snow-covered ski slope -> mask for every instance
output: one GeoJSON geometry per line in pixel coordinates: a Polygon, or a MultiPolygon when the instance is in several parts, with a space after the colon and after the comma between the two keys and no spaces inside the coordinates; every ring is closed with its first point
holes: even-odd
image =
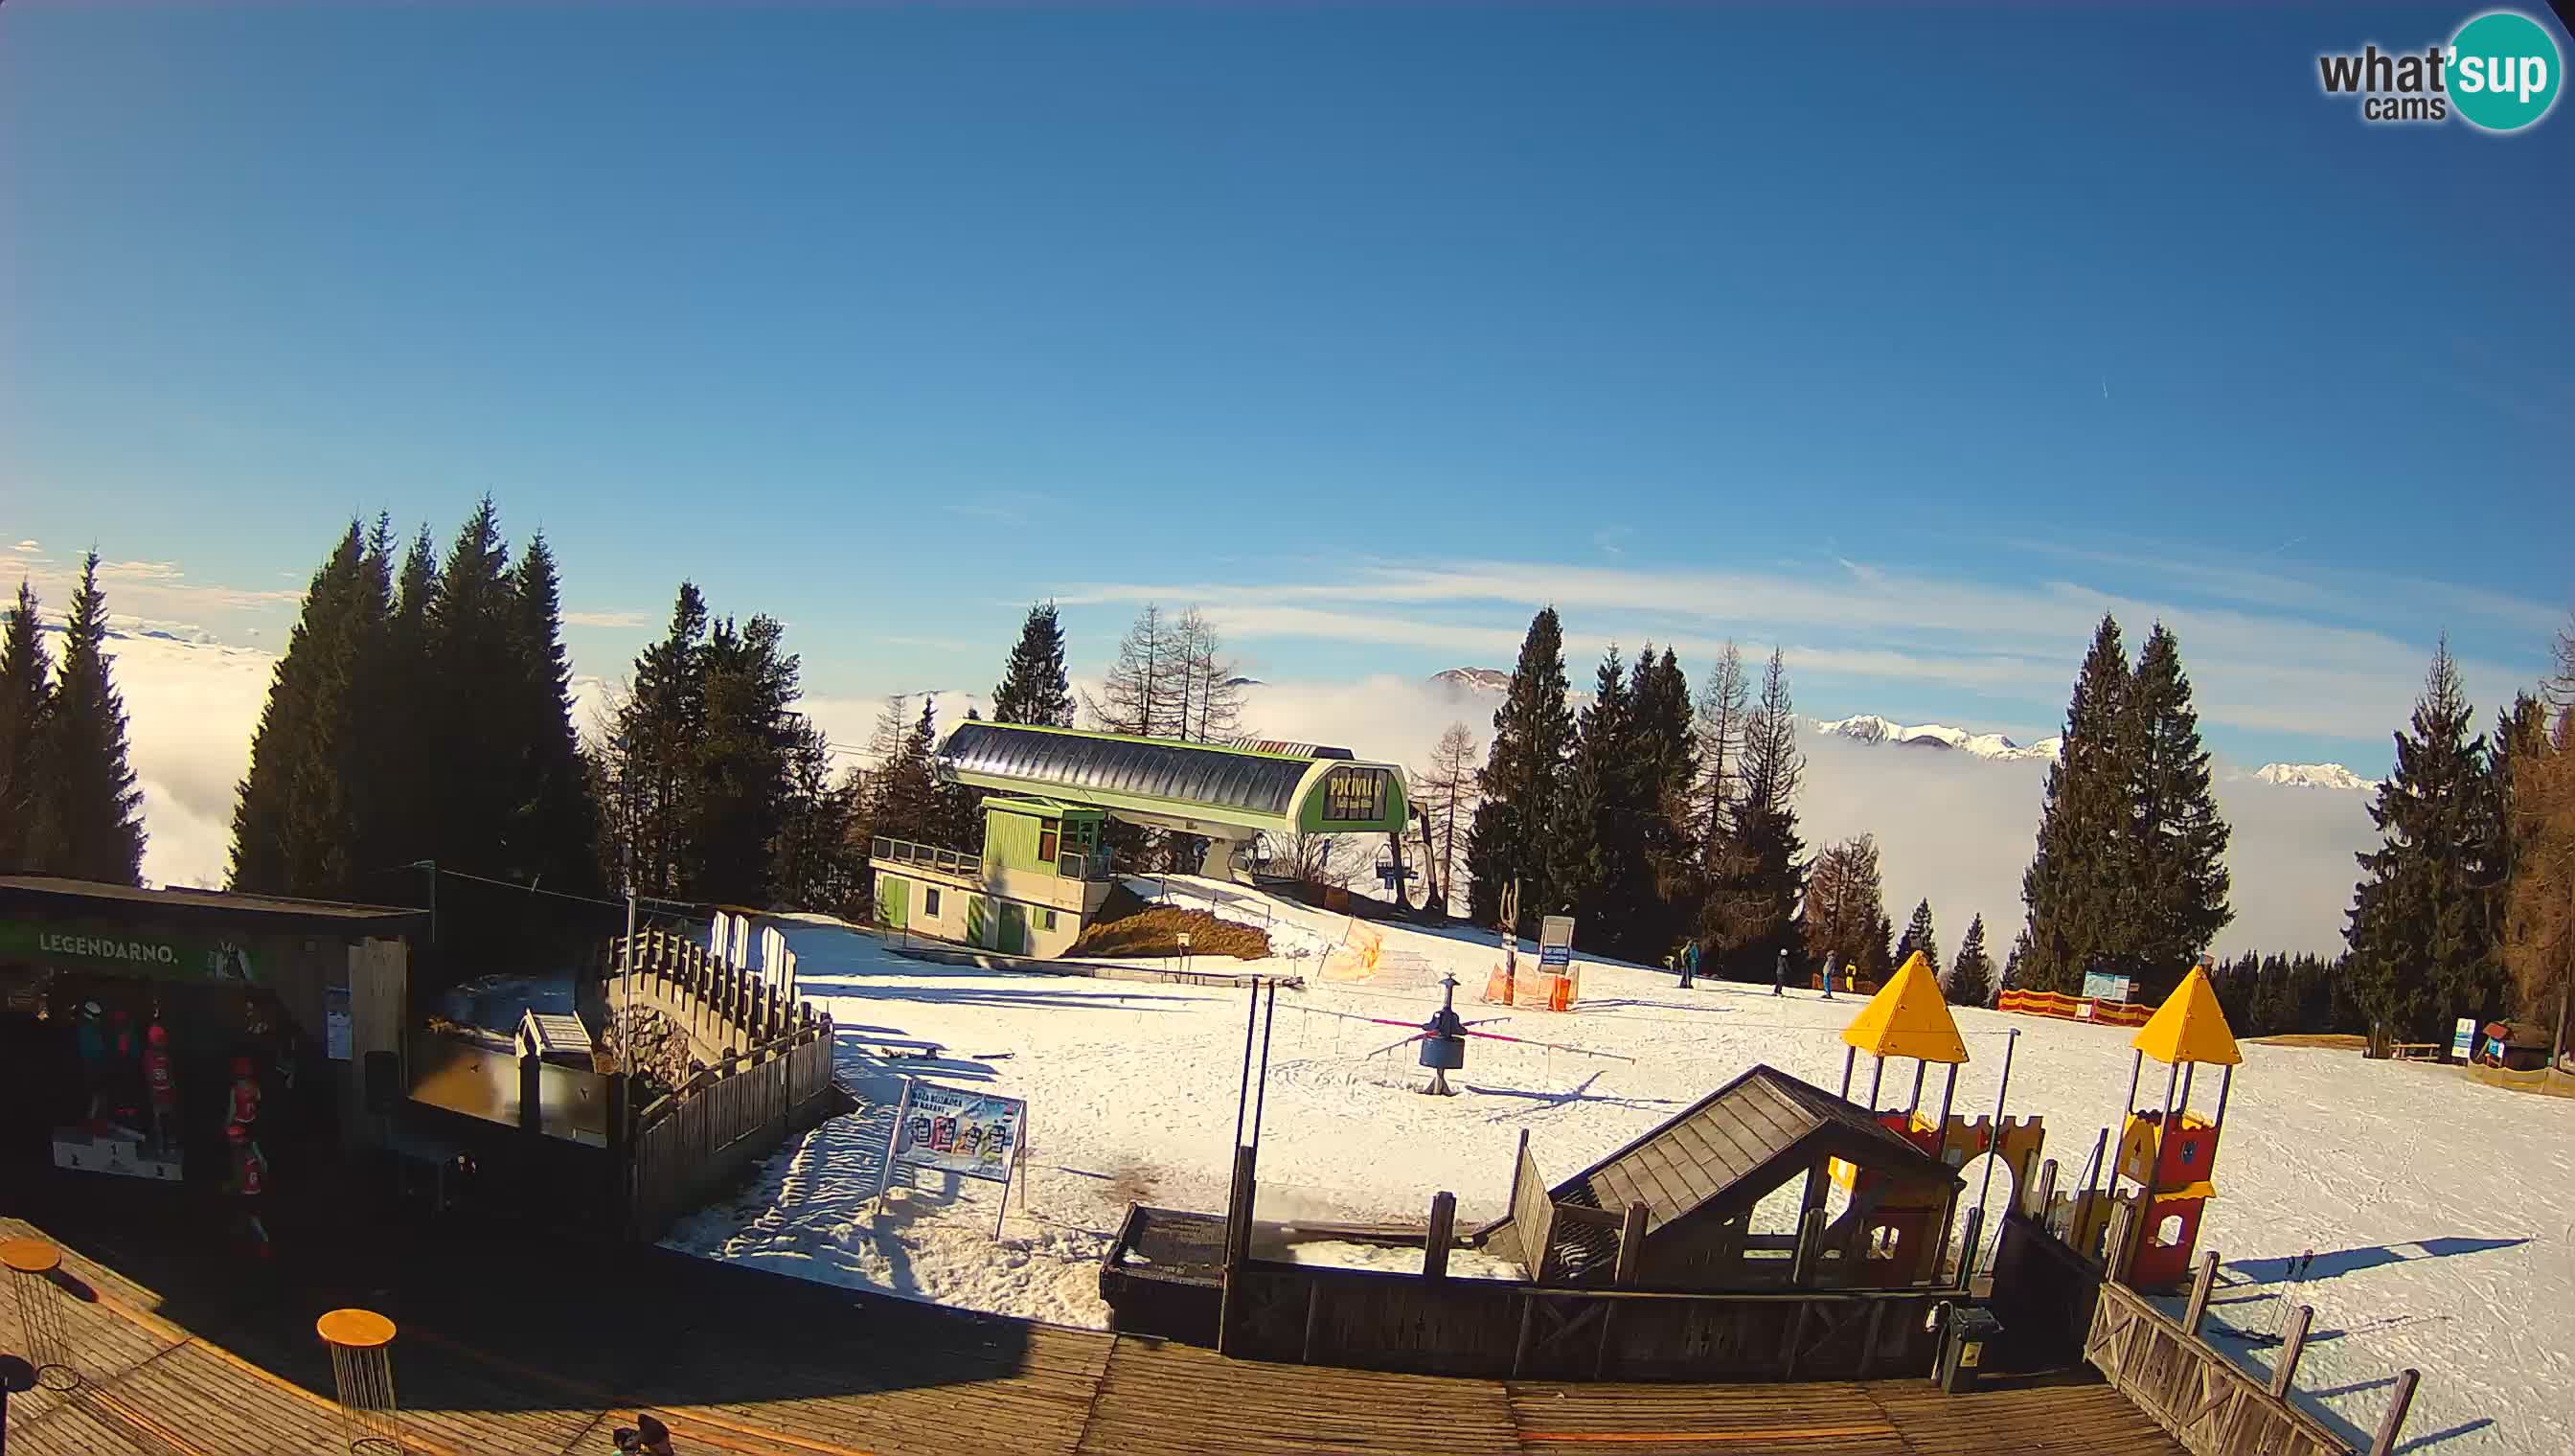
{"type": "MultiPolygon", "coordinates": [[[[835,1017],[843,1079],[873,1106],[827,1124],[771,1158],[748,1190],[683,1222],[673,1246],[807,1277],[1065,1323],[1105,1325],[1097,1262],[1128,1200],[1221,1211],[1246,1023],[1246,993],[1210,987],[979,971],[901,957],[872,935],[821,922],[790,932],[806,990],[835,1017]],[[997,1244],[990,1184],[896,1196],[869,1218],[892,1101],[907,1073],[1030,1099],[1028,1175],[997,1244]]],[[[2488,1088],[2434,1067],[2365,1062],[2351,1052],[2248,1045],[2236,1077],[2203,1243],[2225,1259],[2213,1312],[2222,1345],[2264,1370],[2273,1347],[2259,1342],[2297,1301],[2318,1310],[2298,1380],[2306,1402],[2364,1448],[2401,1367],[2424,1372],[2404,1449],[2442,1453],[2575,1451],[2560,1420],[2575,1366],[2575,1104],[2488,1088]],[[2316,1252],[2303,1282],[2288,1282],[2292,1258],[2316,1252]]],[[[1205,966],[1302,973],[1307,989],[1281,992],[1264,1120],[1262,1217],[1420,1221],[1438,1189],[1457,1193],[1461,1228],[1500,1214],[1519,1130],[1550,1179],[1575,1171],[1759,1061],[1832,1087],[1843,1050],[1835,1036],[1860,1002],[1719,981],[1681,992],[1668,972],[1585,960],[1582,1009],[1563,1015],[1474,1004],[1497,950],[1490,935],[1381,925],[1388,971],[1371,983],[1324,980],[1322,955],[1349,935],[1349,920],[1235,886],[1179,877],[1140,884],[1275,927],[1276,959],[1205,966]],[[1405,1031],[1305,1010],[1417,1023],[1436,1003],[1442,970],[1454,970],[1467,1017],[1508,1016],[1481,1029],[1633,1056],[1633,1064],[1477,1039],[1451,1099],[1422,1097],[1410,1046],[1370,1057],[1405,1031]]],[[[1991,1112],[2007,1029],[2018,1029],[2008,1112],[2042,1115],[2069,1183],[2118,1107],[2131,1063],[2124,1031],[1967,1009],[1957,1015],[1974,1059],[1959,1075],[1958,1108],[1991,1112]]],[[[1910,1064],[1889,1067],[1885,1099],[1910,1092],[1910,1064]]]]}

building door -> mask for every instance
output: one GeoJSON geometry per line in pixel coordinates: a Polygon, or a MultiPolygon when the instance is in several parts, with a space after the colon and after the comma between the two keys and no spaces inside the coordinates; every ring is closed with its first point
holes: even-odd
{"type": "Polygon", "coordinates": [[[1001,950],[1009,954],[1024,954],[1028,952],[1029,939],[1026,907],[1018,902],[1001,901],[1001,950]]]}
{"type": "Polygon", "coordinates": [[[909,881],[894,875],[880,875],[877,880],[879,922],[884,928],[903,929],[908,923],[909,881]]]}

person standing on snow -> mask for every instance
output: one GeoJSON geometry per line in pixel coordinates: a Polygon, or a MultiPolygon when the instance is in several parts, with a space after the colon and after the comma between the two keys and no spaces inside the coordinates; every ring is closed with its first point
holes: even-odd
{"type": "Polygon", "coordinates": [[[1784,995],[1784,979],[1787,961],[1787,950],[1783,947],[1778,951],[1774,965],[1773,996],[1780,996],[1784,995]]]}
{"type": "Polygon", "coordinates": [[[1828,951],[1825,957],[1822,970],[1822,998],[1828,1000],[1834,999],[1833,986],[1835,973],[1837,966],[1837,952],[1828,951]]]}
{"type": "Polygon", "coordinates": [[[1699,948],[1694,938],[1685,943],[1679,959],[1679,985],[1683,988],[1693,987],[1695,973],[1699,963],[1699,948]]]}

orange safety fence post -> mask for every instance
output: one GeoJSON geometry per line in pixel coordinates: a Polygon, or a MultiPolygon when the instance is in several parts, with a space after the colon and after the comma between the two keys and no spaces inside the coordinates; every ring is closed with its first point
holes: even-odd
{"type": "Polygon", "coordinates": [[[7,1269],[28,1358],[34,1368],[37,1385],[61,1393],[81,1384],[81,1376],[71,1362],[71,1351],[65,1327],[64,1310],[68,1295],[59,1282],[61,1251],[44,1239],[22,1238],[0,1242],[0,1265],[7,1269]]]}
{"type": "Polygon", "coordinates": [[[403,1449],[390,1363],[390,1347],[396,1332],[393,1322],[381,1315],[363,1309],[343,1308],[324,1314],[317,1322],[317,1332],[330,1348],[344,1436],[352,1456],[401,1456],[403,1449]]]}

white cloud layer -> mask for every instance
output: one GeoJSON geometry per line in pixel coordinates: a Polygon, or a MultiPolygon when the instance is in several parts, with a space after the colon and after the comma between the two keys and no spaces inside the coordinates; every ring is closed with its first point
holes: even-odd
{"type": "MultiPolygon", "coordinates": [[[[1871,745],[1809,732],[1800,737],[1809,761],[1800,807],[1809,847],[1865,830],[1880,839],[1890,913],[1900,921],[1918,897],[1931,899],[1944,946],[1953,952],[1971,916],[1982,913],[1998,959],[2020,922],[2019,879],[2033,841],[2045,763],[1993,762],[1925,749],[1871,745]]],[[[147,797],[147,878],[167,884],[221,883],[228,860],[231,807],[276,659],[261,651],[147,638],[119,638],[113,645],[116,678],[127,702],[134,764],[147,797]]],[[[2220,938],[2220,948],[2335,949],[2355,870],[2351,854],[2373,842],[2362,794],[2272,785],[2234,775],[2220,781],[2221,804],[2233,825],[2236,921],[2220,938]]],[[[1249,690],[1244,728],[1274,737],[1345,745],[1362,756],[1419,765],[1446,725],[1462,721],[1482,745],[1489,741],[1491,698],[1457,697],[1414,681],[1376,676],[1353,684],[1268,684],[1249,690]]],[[[805,705],[840,745],[864,749],[884,701],[816,698],[805,705]]],[[[575,683],[578,718],[589,728],[606,701],[606,684],[586,676],[575,683]]],[[[943,692],[938,703],[942,730],[961,720],[971,697],[943,692]]]]}

